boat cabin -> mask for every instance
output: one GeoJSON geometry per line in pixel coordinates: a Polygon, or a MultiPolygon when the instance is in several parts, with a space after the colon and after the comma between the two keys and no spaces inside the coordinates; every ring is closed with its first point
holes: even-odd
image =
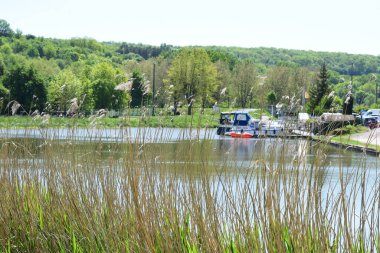
{"type": "Polygon", "coordinates": [[[223,135],[230,132],[232,128],[237,127],[248,127],[251,123],[253,119],[251,115],[246,111],[234,111],[230,112],[221,112],[219,122],[220,124],[217,130],[217,134],[219,135],[223,135]]]}
{"type": "Polygon", "coordinates": [[[252,117],[246,112],[235,112],[233,125],[236,126],[248,126],[252,117]]]}

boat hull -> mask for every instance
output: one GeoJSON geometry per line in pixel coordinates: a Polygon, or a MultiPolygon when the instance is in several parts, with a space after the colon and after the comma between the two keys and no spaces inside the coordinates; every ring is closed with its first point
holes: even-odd
{"type": "Polygon", "coordinates": [[[255,137],[254,134],[245,132],[241,133],[231,132],[230,135],[233,138],[251,138],[255,137]]]}

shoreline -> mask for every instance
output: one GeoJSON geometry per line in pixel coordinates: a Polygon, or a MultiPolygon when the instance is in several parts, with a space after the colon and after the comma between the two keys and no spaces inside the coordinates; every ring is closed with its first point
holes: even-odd
{"type": "MultiPolygon", "coordinates": [[[[207,129],[212,132],[216,127],[215,115],[209,115],[202,117],[190,117],[185,115],[177,117],[163,116],[157,117],[153,122],[151,117],[146,118],[134,117],[118,118],[118,119],[102,117],[94,118],[89,117],[79,118],[61,118],[49,117],[45,120],[42,116],[37,118],[20,116],[12,117],[6,116],[0,117],[0,129],[6,129],[10,127],[13,129],[24,129],[35,130],[42,129],[46,130],[51,128],[56,129],[104,129],[137,128],[155,128],[184,129],[189,128],[193,130],[197,128],[207,129]]],[[[287,138],[307,138],[316,141],[322,141],[336,147],[363,153],[380,157],[380,128],[360,133],[333,137],[325,136],[321,137],[311,135],[307,132],[297,130],[287,138]]]]}
{"type": "Polygon", "coordinates": [[[375,129],[360,133],[352,134],[348,135],[338,136],[333,141],[332,137],[324,141],[329,144],[336,147],[354,151],[356,152],[360,152],[380,157],[380,129],[375,129]],[[336,139],[339,138],[339,140],[336,139]]]}
{"type": "Polygon", "coordinates": [[[368,147],[357,145],[347,144],[331,140],[327,143],[335,147],[342,148],[353,151],[361,153],[363,153],[375,156],[380,157],[380,151],[377,151],[376,149],[368,147]]]}

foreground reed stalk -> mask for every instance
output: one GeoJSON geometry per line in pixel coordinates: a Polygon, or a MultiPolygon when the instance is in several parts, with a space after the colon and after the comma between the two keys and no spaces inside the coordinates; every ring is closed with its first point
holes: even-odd
{"type": "MultiPolygon", "coordinates": [[[[0,162],[0,251],[5,252],[366,252],[380,252],[379,237],[380,185],[377,180],[374,188],[367,185],[367,169],[364,158],[362,166],[351,168],[349,173],[344,173],[348,168],[341,166],[339,179],[335,182],[326,182],[328,173],[323,145],[315,146],[315,160],[307,161],[307,153],[300,152],[289,164],[285,156],[288,145],[286,139],[273,140],[265,149],[266,157],[251,160],[249,166],[230,161],[227,157],[218,161],[209,159],[214,148],[213,141],[206,137],[187,140],[188,130],[178,135],[180,145],[170,144],[167,149],[157,143],[166,142],[173,133],[169,130],[141,129],[134,134],[138,136],[130,141],[131,129],[118,129],[117,135],[123,142],[107,142],[98,136],[92,136],[84,142],[69,135],[64,141],[51,137],[59,134],[51,133],[39,140],[24,138],[18,139],[4,138],[1,143],[0,162]]],[[[310,145],[307,141],[298,145],[310,145]]],[[[300,151],[307,148],[300,146],[300,151]]]]}

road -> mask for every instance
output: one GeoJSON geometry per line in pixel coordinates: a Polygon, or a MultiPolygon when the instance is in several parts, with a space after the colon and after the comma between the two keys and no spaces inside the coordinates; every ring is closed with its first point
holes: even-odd
{"type": "Polygon", "coordinates": [[[369,130],[368,128],[368,131],[363,133],[353,134],[349,137],[353,140],[355,140],[363,143],[367,143],[375,145],[380,145],[380,128],[375,128],[377,129],[369,130]]]}

